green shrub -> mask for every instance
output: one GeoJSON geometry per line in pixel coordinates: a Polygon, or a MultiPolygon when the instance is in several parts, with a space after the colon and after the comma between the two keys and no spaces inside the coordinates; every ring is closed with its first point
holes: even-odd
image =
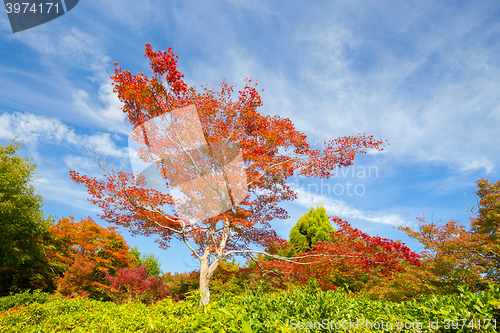
{"type": "MultiPolygon", "coordinates": [[[[332,326],[307,330],[294,330],[300,322],[321,323],[325,319],[330,323],[362,320],[373,323],[384,321],[386,323],[423,323],[423,332],[497,332],[492,325],[487,329],[477,327],[477,321],[488,319],[499,320],[500,288],[492,285],[480,294],[473,293],[465,288],[461,288],[461,294],[438,297],[423,297],[418,300],[395,303],[383,300],[371,300],[363,294],[355,296],[351,293],[342,291],[322,291],[312,284],[304,288],[294,288],[289,291],[264,295],[256,293],[235,296],[227,294],[219,296],[217,301],[202,308],[198,307],[199,296],[196,292],[190,294],[185,301],[175,302],[168,298],[149,306],[138,302],[131,302],[119,305],[114,303],[81,298],[56,298],[52,301],[43,303],[34,302],[22,307],[11,308],[0,315],[0,328],[10,332],[59,332],[63,331],[84,332],[277,332],[333,332],[337,330],[332,326]],[[446,320],[451,325],[455,319],[475,320],[475,328],[445,328],[446,320]],[[427,329],[428,322],[439,322],[439,329],[427,329]]],[[[382,331],[360,325],[350,332],[363,332],[382,331]]],[[[400,330],[395,327],[385,332],[419,331],[417,330],[400,330]]]]}
{"type": "Polygon", "coordinates": [[[48,293],[44,293],[39,290],[36,290],[32,293],[28,290],[21,293],[15,294],[9,296],[1,297],[0,300],[0,311],[4,311],[13,307],[23,305],[29,304],[34,302],[39,303],[43,303],[54,300],[54,296],[48,293]]]}

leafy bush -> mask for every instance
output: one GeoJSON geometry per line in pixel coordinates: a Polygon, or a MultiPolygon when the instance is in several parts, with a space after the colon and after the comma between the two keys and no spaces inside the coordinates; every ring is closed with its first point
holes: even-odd
{"type": "Polygon", "coordinates": [[[199,290],[199,272],[195,271],[188,273],[176,273],[172,275],[171,273],[167,273],[162,276],[162,279],[167,282],[167,287],[170,291],[173,296],[173,301],[177,301],[186,299],[187,294],[194,291],[199,290]]]}
{"type": "Polygon", "coordinates": [[[18,306],[25,305],[36,302],[37,303],[43,303],[51,301],[57,299],[53,295],[36,290],[32,293],[28,290],[21,293],[15,294],[9,296],[1,297],[0,300],[0,311],[4,311],[13,307],[18,306]]]}
{"type": "MultiPolygon", "coordinates": [[[[216,301],[202,308],[197,306],[200,298],[198,293],[193,293],[184,301],[174,303],[169,297],[150,306],[137,302],[130,302],[121,305],[109,302],[101,302],[91,299],[77,298],[73,299],[59,298],[43,304],[35,303],[5,311],[0,318],[0,327],[12,332],[55,332],[71,330],[75,332],[261,332],[296,332],[301,330],[296,329],[299,322],[321,323],[325,318],[330,323],[361,320],[374,323],[379,322],[423,323],[423,332],[497,332],[492,325],[487,329],[477,327],[478,320],[493,319],[499,321],[500,287],[492,285],[485,291],[479,294],[474,293],[465,288],[461,288],[461,294],[441,297],[428,296],[417,300],[398,303],[381,300],[372,301],[363,295],[358,296],[342,291],[322,291],[313,284],[301,289],[297,287],[290,291],[264,295],[253,293],[237,296],[223,295],[216,301]],[[465,319],[468,324],[472,318],[475,322],[475,328],[445,329],[446,319],[450,324],[457,319],[465,319]],[[427,329],[428,323],[437,321],[440,326],[436,329],[427,329]]],[[[360,326],[349,330],[355,332],[381,331],[360,326]]],[[[317,328],[309,331],[314,332],[326,331],[331,332],[338,331],[330,325],[326,329],[317,328]]],[[[395,327],[390,332],[404,332],[395,327]]]]}
{"type": "Polygon", "coordinates": [[[164,280],[160,277],[156,277],[148,276],[146,265],[142,265],[142,266],[135,268],[117,270],[115,278],[106,273],[106,278],[110,283],[109,290],[108,292],[112,299],[121,303],[127,300],[139,301],[150,304],[171,295],[164,280]]]}

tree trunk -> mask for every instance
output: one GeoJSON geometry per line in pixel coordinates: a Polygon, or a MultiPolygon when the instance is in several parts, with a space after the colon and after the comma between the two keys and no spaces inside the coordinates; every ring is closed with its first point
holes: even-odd
{"type": "Polygon", "coordinates": [[[201,297],[199,305],[202,306],[209,304],[210,298],[210,293],[209,286],[211,278],[215,269],[218,265],[218,263],[212,262],[209,266],[209,260],[207,256],[203,256],[201,262],[200,269],[199,290],[200,288],[201,297]]]}
{"type": "Polygon", "coordinates": [[[201,297],[199,305],[202,306],[209,304],[210,298],[209,284],[212,277],[219,264],[224,257],[223,251],[226,245],[226,243],[230,235],[230,225],[227,219],[224,222],[224,227],[221,241],[219,245],[215,251],[210,250],[210,246],[216,245],[214,237],[215,231],[215,224],[211,225],[209,241],[202,257],[198,257],[200,260],[200,287],[201,297]],[[210,264],[210,258],[212,253],[216,254],[215,255],[214,259],[210,264]]]}
{"type": "Polygon", "coordinates": [[[222,258],[216,255],[215,259],[209,264],[209,257],[207,256],[202,257],[200,268],[200,281],[199,279],[200,284],[199,288],[201,293],[201,299],[199,305],[204,306],[208,304],[210,300],[210,292],[209,287],[210,281],[222,258]]]}
{"type": "Polygon", "coordinates": [[[199,286],[201,294],[201,297],[199,305],[202,307],[209,304],[210,298],[210,292],[209,287],[210,279],[208,278],[206,270],[200,270],[200,286],[199,286]]]}

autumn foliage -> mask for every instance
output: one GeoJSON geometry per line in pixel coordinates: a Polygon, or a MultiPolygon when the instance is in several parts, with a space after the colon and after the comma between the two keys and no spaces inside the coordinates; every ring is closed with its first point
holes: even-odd
{"type": "Polygon", "coordinates": [[[473,291],[486,290],[489,283],[498,284],[500,249],[498,239],[500,223],[500,182],[492,183],[485,179],[477,180],[477,207],[470,210],[476,215],[470,218],[470,226],[463,225],[454,219],[444,224],[439,224],[435,222],[427,222],[425,218],[418,217],[418,228],[403,227],[399,228],[421,242],[425,248],[421,253],[421,266],[407,266],[404,271],[395,273],[391,278],[370,280],[366,286],[366,292],[375,298],[382,298],[397,301],[408,300],[422,295],[439,294],[443,295],[459,292],[459,286],[465,285],[473,291]]]}
{"type": "Polygon", "coordinates": [[[172,296],[168,289],[165,281],[160,277],[153,277],[149,276],[145,265],[134,268],[118,269],[115,278],[106,272],[106,278],[110,283],[110,285],[107,292],[112,298],[114,300],[121,303],[125,301],[139,301],[150,304],[169,296],[172,296]]]}
{"type": "MultiPolygon", "coordinates": [[[[174,186],[174,182],[169,180],[166,159],[154,152],[162,152],[162,143],[167,142],[179,149],[176,158],[194,162],[200,153],[199,150],[186,150],[183,147],[184,142],[172,140],[172,137],[140,135],[142,126],[149,124],[148,121],[156,117],[173,118],[176,113],[196,111],[208,151],[203,152],[213,169],[210,171],[226,181],[222,183],[197,183],[210,193],[210,199],[221,196],[220,188],[231,195],[229,209],[205,219],[188,222],[175,212],[174,196],[147,187],[144,177],[103,167],[106,174],[102,181],[92,176],[80,175],[78,172],[70,171],[73,180],[86,186],[91,198],[89,200],[100,207],[104,213],[101,217],[111,223],[129,228],[132,233],[157,236],[157,242],[165,249],[172,238],[183,241],[200,262],[200,287],[203,297],[202,304],[207,304],[209,298],[209,282],[222,259],[229,256],[253,251],[252,246],[266,247],[278,238],[269,223],[271,220],[288,218],[287,212],[280,206],[280,202],[295,200],[296,194],[285,181],[293,175],[328,178],[334,174],[334,169],[352,165],[356,155],[370,149],[382,150],[383,142],[369,135],[347,136],[324,142],[324,147],[315,149],[308,144],[306,136],[298,131],[290,120],[279,116],[263,116],[256,109],[263,104],[256,83],[248,78],[242,90],[234,92],[234,86],[222,81],[219,92],[206,87],[199,93],[182,80],[183,74],[178,69],[177,58],[171,51],[155,52],[150,45],[146,45],[146,56],[153,71],[150,79],[141,72],[136,75],[115,66],[115,74],[112,77],[114,90],[124,105],[122,109],[136,130],[134,140],[143,145],[137,156],[147,163],[155,163],[167,186],[174,186]],[[246,193],[244,198],[235,199],[235,188],[227,185],[231,175],[216,163],[220,156],[216,147],[233,147],[233,152],[241,153],[246,193]]],[[[173,175],[181,179],[202,178],[208,174],[198,163],[188,164],[183,171],[173,175]]],[[[175,130],[182,134],[187,129],[180,126],[175,130]]],[[[192,185],[190,190],[195,192],[198,188],[192,185]]],[[[143,134],[149,129],[142,127],[143,134]]]]}
{"type": "MultiPolygon", "coordinates": [[[[294,262],[280,261],[262,262],[263,269],[271,270],[281,274],[291,283],[301,285],[307,285],[311,279],[316,279],[323,289],[335,289],[346,284],[354,286],[356,280],[379,277],[389,278],[394,272],[403,271],[405,265],[420,266],[419,256],[402,243],[379,237],[370,236],[351,226],[348,222],[337,217],[330,217],[331,221],[338,226],[337,230],[331,233],[331,241],[319,242],[315,247],[299,256],[294,262]]],[[[280,248],[286,248],[287,244],[285,242],[280,248]]]]}
{"type": "Polygon", "coordinates": [[[117,269],[129,267],[133,257],[128,253],[129,248],[121,235],[116,232],[116,227],[102,228],[89,217],[82,218],[79,222],[75,222],[73,217],[59,219],[57,223],[52,226],[49,231],[54,240],[54,247],[50,254],[50,259],[53,266],[62,276],[58,279],[57,288],[62,295],[71,295],[75,293],[80,295],[97,297],[105,295],[105,291],[108,287],[105,279],[106,273],[115,274],[117,269]]]}
{"type": "Polygon", "coordinates": [[[487,283],[500,283],[500,245],[499,241],[500,231],[500,182],[493,184],[486,179],[477,180],[478,189],[476,193],[479,199],[475,217],[471,218],[469,227],[459,224],[458,221],[452,220],[443,225],[427,221],[423,218],[419,218],[419,230],[413,230],[408,227],[402,228],[408,235],[417,239],[425,246],[424,261],[427,270],[433,274],[429,281],[435,285],[439,285],[443,289],[454,291],[457,285],[464,284],[468,285],[475,289],[484,289],[487,283]]]}

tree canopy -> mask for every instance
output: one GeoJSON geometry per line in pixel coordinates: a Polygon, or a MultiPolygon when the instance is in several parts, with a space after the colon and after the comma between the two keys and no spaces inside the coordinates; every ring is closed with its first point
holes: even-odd
{"type": "Polygon", "coordinates": [[[296,225],[291,229],[290,236],[290,244],[294,246],[299,253],[307,252],[316,246],[319,241],[325,242],[331,240],[331,233],[335,231],[331,224],[328,216],[323,205],[318,205],[317,209],[312,206],[308,213],[300,217],[296,225]]]}
{"type": "Polygon", "coordinates": [[[146,268],[147,275],[151,277],[155,277],[159,276],[162,272],[160,268],[160,263],[158,257],[150,253],[147,254],[139,252],[138,247],[134,246],[128,251],[133,255],[135,259],[134,267],[139,267],[145,264],[146,268]]]}
{"type": "Polygon", "coordinates": [[[483,289],[487,283],[500,283],[500,244],[499,240],[500,230],[500,181],[492,184],[488,180],[482,179],[477,181],[478,188],[475,192],[478,198],[478,207],[474,211],[477,216],[470,218],[470,226],[461,225],[457,220],[452,220],[443,225],[432,222],[428,222],[423,218],[418,218],[420,223],[417,231],[408,227],[400,228],[410,236],[416,238],[424,245],[426,250],[423,254],[424,262],[428,269],[434,275],[430,278],[432,282],[453,290],[460,284],[466,284],[475,289],[483,289]]]}
{"type": "Polygon", "coordinates": [[[200,263],[200,289],[202,293],[202,305],[209,302],[209,282],[222,259],[232,255],[258,253],[252,246],[266,247],[270,241],[279,238],[268,223],[274,219],[284,219],[289,216],[279,203],[296,199],[296,194],[285,181],[294,174],[310,177],[331,177],[335,168],[352,166],[356,155],[371,149],[382,150],[383,141],[376,140],[370,135],[347,136],[324,142],[324,148],[314,149],[307,143],[306,136],[297,130],[289,119],[278,116],[263,116],[256,109],[263,104],[256,84],[247,78],[244,88],[234,95],[234,86],[222,81],[218,92],[204,86],[201,92],[183,82],[183,74],[178,71],[177,57],[171,50],[155,52],[150,45],[146,45],[146,55],[152,70],[152,77],[148,78],[141,72],[135,75],[117,66],[112,77],[115,91],[124,105],[122,109],[134,128],[131,138],[139,146],[137,159],[154,165],[164,185],[183,194],[184,200],[150,186],[144,176],[111,169],[101,162],[106,178],[101,180],[71,171],[72,180],[86,185],[92,201],[103,209],[102,219],[130,228],[133,233],[158,236],[157,242],[165,249],[173,237],[185,243],[200,263]]]}
{"type": "Polygon", "coordinates": [[[31,184],[36,177],[35,169],[37,164],[30,163],[30,159],[21,157],[16,154],[22,145],[14,140],[0,147],[0,233],[2,237],[0,244],[0,295],[6,295],[12,287],[20,289],[49,287],[52,276],[47,264],[45,242],[53,217],[46,217],[42,209],[43,201],[41,195],[37,194],[35,187],[31,184]]]}
{"type": "Polygon", "coordinates": [[[117,269],[129,267],[135,258],[128,252],[129,248],[122,236],[116,231],[116,227],[112,226],[105,228],[100,226],[89,217],[83,218],[76,223],[73,217],[59,219],[49,230],[53,239],[54,247],[50,253],[51,263],[60,275],[58,282],[58,291],[64,295],[70,295],[76,292],[82,295],[89,295],[95,298],[106,295],[107,284],[106,275],[115,273],[117,269]]]}

